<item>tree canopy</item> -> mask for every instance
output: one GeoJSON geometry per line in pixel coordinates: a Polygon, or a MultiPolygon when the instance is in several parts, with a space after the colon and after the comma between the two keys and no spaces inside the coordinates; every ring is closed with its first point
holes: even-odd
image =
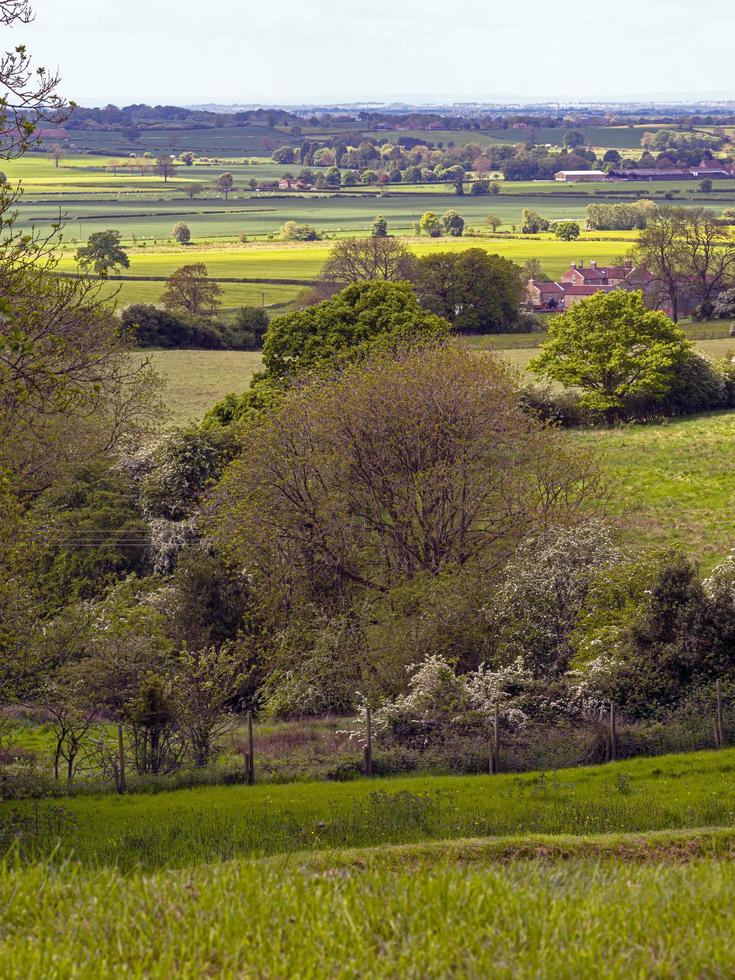
{"type": "Polygon", "coordinates": [[[394,280],[409,278],[412,256],[404,244],[397,239],[376,235],[365,238],[353,238],[341,239],[335,243],[321,273],[321,280],[346,285],[362,281],[379,279],[394,280]]]}
{"type": "Polygon", "coordinates": [[[113,229],[108,229],[103,231],[90,234],[86,244],[78,248],[76,254],[76,260],[83,269],[87,269],[99,276],[105,276],[119,268],[129,268],[130,263],[127,253],[121,245],[121,233],[113,229]]]}
{"type": "Polygon", "coordinates": [[[421,303],[427,309],[448,320],[457,331],[487,333],[513,330],[518,322],[522,288],[520,269],[510,261],[479,248],[473,248],[458,252],[433,252],[422,257],[415,262],[412,278],[421,303]]]}
{"type": "Polygon", "coordinates": [[[352,358],[382,345],[398,346],[420,339],[443,338],[449,330],[449,324],[438,316],[422,309],[409,283],[372,280],[352,284],[332,298],[312,306],[273,319],[266,333],[263,350],[263,362],[266,373],[272,378],[286,378],[302,370],[319,366],[327,362],[352,358]]]}
{"type": "Polygon", "coordinates": [[[162,301],[165,308],[171,310],[184,310],[191,314],[205,316],[213,314],[220,305],[221,287],[217,282],[209,279],[206,265],[202,263],[194,263],[178,268],[167,281],[166,288],[162,296],[162,301]]]}
{"type": "Polygon", "coordinates": [[[530,369],[537,374],[566,385],[582,388],[582,403],[590,409],[613,413],[622,408],[627,397],[640,394],[656,397],[663,397],[670,388],[674,368],[690,355],[691,346],[685,334],[663,312],[648,310],[640,293],[614,290],[608,293],[599,293],[573,306],[551,320],[548,337],[538,356],[530,362],[530,369]]]}

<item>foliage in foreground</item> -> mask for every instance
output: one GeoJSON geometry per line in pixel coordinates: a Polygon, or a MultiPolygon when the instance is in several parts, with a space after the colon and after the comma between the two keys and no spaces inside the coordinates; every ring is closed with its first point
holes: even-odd
{"type": "Polygon", "coordinates": [[[427,857],[409,869],[363,868],[357,853],[355,865],[331,867],[327,854],[321,863],[232,863],[183,872],[123,877],[113,871],[83,872],[74,864],[57,869],[41,864],[22,871],[8,868],[0,876],[0,901],[6,910],[0,950],[0,969],[5,976],[45,977],[120,975],[159,977],[318,975],[336,977],[377,977],[476,976],[630,977],[635,976],[721,976],[729,973],[734,935],[730,909],[735,901],[735,869],[729,861],[703,860],[688,864],[631,865],[580,859],[562,864],[522,861],[503,866],[452,865],[427,857]]]}

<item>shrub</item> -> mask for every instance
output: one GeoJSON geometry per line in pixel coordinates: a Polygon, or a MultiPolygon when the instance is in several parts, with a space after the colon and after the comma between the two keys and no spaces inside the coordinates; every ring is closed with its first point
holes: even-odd
{"type": "Polygon", "coordinates": [[[721,319],[730,319],[735,317],[735,289],[730,289],[720,294],[713,306],[713,317],[721,319]]]}
{"type": "Polygon", "coordinates": [[[286,221],[281,228],[280,236],[283,241],[309,241],[318,240],[320,236],[314,227],[308,224],[299,224],[294,221],[286,221]]]}
{"type": "Polygon", "coordinates": [[[266,328],[261,324],[264,316],[267,328],[267,315],[258,308],[242,308],[249,311],[256,309],[258,313],[237,314],[234,323],[195,316],[186,313],[164,310],[149,304],[133,304],[123,311],[121,317],[123,331],[140,347],[159,347],[169,349],[226,349],[243,350],[256,349],[266,328]]]}

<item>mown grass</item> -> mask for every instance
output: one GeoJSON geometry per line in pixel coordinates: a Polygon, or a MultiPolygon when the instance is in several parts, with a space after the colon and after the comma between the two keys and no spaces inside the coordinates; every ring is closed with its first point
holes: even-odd
{"type": "Polygon", "coordinates": [[[592,449],[613,480],[612,512],[619,519],[627,538],[637,546],[679,547],[707,569],[735,548],[735,412],[730,411],[648,425],[630,425],[618,428],[581,431],[569,434],[580,444],[592,449]]]}
{"type": "Polygon", "coordinates": [[[162,351],[148,351],[133,355],[136,359],[147,359],[167,383],[163,398],[170,415],[168,422],[173,425],[183,425],[192,420],[201,419],[205,412],[229,392],[242,393],[248,386],[253,373],[260,368],[262,361],[261,352],[237,351],[166,350],[162,351]]]}
{"type": "Polygon", "coordinates": [[[666,756],[544,774],[461,777],[418,777],[334,784],[314,783],[199,788],[151,795],[78,797],[64,800],[60,815],[57,802],[23,803],[0,805],[0,818],[21,820],[20,848],[25,859],[74,858],[89,866],[114,866],[124,871],[183,866],[240,857],[259,857],[298,851],[408,843],[464,837],[496,837],[534,833],[581,835],[735,825],[735,750],[666,756]]]}
{"type": "MultiPolygon", "coordinates": [[[[221,302],[223,311],[231,311],[243,306],[264,306],[270,310],[276,312],[292,303],[301,287],[276,284],[246,283],[221,283],[221,302]]],[[[159,305],[166,283],[141,280],[132,281],[113,281],[103,284],[101,294],[110,300],[117,309],[123,309],[128,305],[140,303],[159,305]]]]}

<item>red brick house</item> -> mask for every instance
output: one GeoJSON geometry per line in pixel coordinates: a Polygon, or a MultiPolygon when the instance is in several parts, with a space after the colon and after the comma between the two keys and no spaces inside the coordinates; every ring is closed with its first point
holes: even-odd
{"type": "Polygon", "coordinates": [[[557,310],[563,308],[564,288],[559,282],[537,282],[529,279],[526,289],[529,304],[533,309],[541,311],[557,310]]]}
{"type": "MultiPolygon", "coordinates": [[[[652,275],[644,266],[634,267],[629,259],[623,266],[599,266],[594,260],[587,266],[575,263],[555,282],[539,282],[529,279],[526,289],[527,303],[530,308],[538,312],[562,311],[600,292],[609,292],[615,289],[642,291],[645,303],[652,309],[658,309],[671,316],[673,312],[672,303],[665,284],[652,275]]],[[[678,297],[678,315],[690,316],[701,302],[694,279],[689,278],[679,284],[678,297]]],[[[716,298],[721,290],[714,290],[712,299],[716,298]]]]}

